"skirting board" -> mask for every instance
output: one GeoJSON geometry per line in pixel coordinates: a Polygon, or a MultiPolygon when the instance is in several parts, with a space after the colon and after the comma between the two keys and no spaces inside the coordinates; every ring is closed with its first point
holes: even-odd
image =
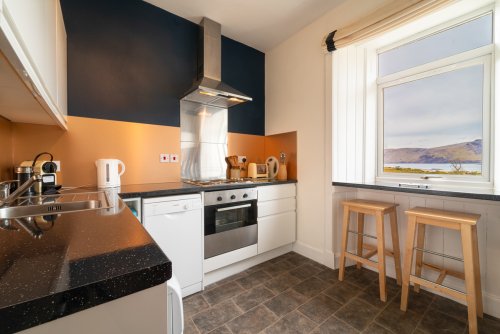
{"type": "Polygon", "coordinates": [[[331,251],[324,251],[320,249],[310,246],[300,241],[296,241],[293,246],[293,251],[308,258],[313,260],[330,268],[334,269],[334,265],[337,263],[335,257],[334,253],[331,251]]]}
{"type": "Polygon", "coordinates": [[[223,279],[241,272],[249,268],[274,258],[292,251],[292,244],[289,244],[262,254],[260,254],[242,261],[227,266],[213,271],[208,272],[204,274],[204,282],[203,280],[204,287],[219,281],[223,279]]]}
{"type": "MultiPolygon", "coordinates": [[[[500,318],[500,297],[495,295],[490,294],[483,290],[483,302],[484,312],[489,315],[500,318]]],[[[396,279],[394,263],[390,257],[386,264],[386,276],[396,279]]],[[[464,304],[464,301],[456,300],[447,295],[444,295],[433,290],[430,290],[424,287],[420,287],[423,289],[435,294],[442,296],[446,298],[451,299],[459,303],[464,304]]],[[[340,254],[335,254],[335,262],[336,266],[334,269],[338,268],[340,254]]],[[[346,258],[346,266],[354,265],[357,263],[354,261],[346,258]]],[[[448,286],[454,287],[453,282],[449,282],[448,276],[445,280],[444,284],[448,286]]],[[[365,268],[376,272],[375,268],[373,268],[366,266],[362,266],[365,268]]],[[[354,253],[356,251],[351,251],[354,253]]]]}

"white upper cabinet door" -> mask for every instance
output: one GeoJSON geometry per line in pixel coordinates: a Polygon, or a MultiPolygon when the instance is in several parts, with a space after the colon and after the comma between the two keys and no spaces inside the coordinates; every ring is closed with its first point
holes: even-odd
{"type": "Polygon", "coordinates": [[[67,116],[67,37],[61,8],[59,4],[56,4],[56,53],[57,87],[57,104],[59,111],[63,116],[67,116]]]}
{"type": "Polygon", "coordinates": [[[0,115],[14,122],[41,124],[56,124],[67,130],[67,66],[66,35],[64,22],[59,0],[0,0],[0,51],[4,54],[4,59],[11,65],[1,68],[0,77],[9,78],[0,82],[1,86],[9,88],[12,92],[9,96],[26,96],[22,99],[12,97],[5,103],[0,105],[0,115]]]}
{"type": "Polygon", "coordinates": [[[17,37],[18,41],[27,54],[30,61],[45,87],[48,92],[53,103],[56,104],[57,98],[56,50],[56,8],[59,7],[57,0],[4,0],[4,16],[11,21],[10,23],[13,30],[17,37]]]}

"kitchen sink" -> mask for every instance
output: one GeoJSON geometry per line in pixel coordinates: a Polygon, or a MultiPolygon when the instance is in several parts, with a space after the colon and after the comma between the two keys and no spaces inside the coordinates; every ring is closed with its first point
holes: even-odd
{"type": "Polygon", "coordinates": [[[68,194],[48,195],[25,197],[19,198],[15,204],[10,206],[0,208],[0,220],[7,219],[13,219],[34,216],[41,216],[82,211],[108,208],[112,207],[108,194],[104,191],[98,191],[96,192],[74,193],[68,194]]]}

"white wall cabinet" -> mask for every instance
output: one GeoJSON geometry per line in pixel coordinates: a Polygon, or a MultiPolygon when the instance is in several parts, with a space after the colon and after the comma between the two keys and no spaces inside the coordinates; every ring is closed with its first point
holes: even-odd
{"type": "Polygon", "coordinates": [[[1,0],[0,5],[0,78],[1,97],[0,108],[0,115],[14,122],[24,122],[42,124],[55,124],[66,129],[67,101],[67,82],[66,35],[62,13],[59,0],[1,0]]]}
{"type": "Polygon", "coordinates": [[[285,184],[283,185],[263,186],[258,188],[258,253],[260,254],[294,242],[296,239],[296,184],[285,184]]]}

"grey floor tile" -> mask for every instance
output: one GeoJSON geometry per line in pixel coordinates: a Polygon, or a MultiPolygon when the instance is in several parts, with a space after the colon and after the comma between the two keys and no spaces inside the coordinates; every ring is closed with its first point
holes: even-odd
{"type": "Polygon", "coordinates": [[[208,291],[203,293],[203,296],[208,303],[212,306],[217,304],[223,301],[233,297],[245,291],[240,285],[233,281],[224,284],[216,287],[208,291]]]}
{"type": "Polygon", "coordinates": [[[500,319],[499,319],[486,315],[485,314],[483,319],[478,318],[478,329],[480,334],[499,333],[500,333],[500,319]]]}
{"type": "Polygon", "coordinates": [[[352,334],[361,333],[351,326],[340,320],[334,316],[332,316],[329,318],[312,332],[311,334],[334,334],[332,333],[352,334]]]}
{"type": "MultiPolygon", "coordinates": [[[[413,288],[410,288],[409,294],[408,305],[407,309],[423,315],[429,306],[430,306],[434,299],[435,295],[432,294],[426,291],[421,289],[419,293],[414,292],[413,288]]],[[[400,304],[401,297],[399,293],[397,297],[394,301],[398,301],[400,304]]]]}
{"type": "Polygon", "coordinates": [[[219,327],[230,320],[238,316],[242,313],[236,305],[230,300],[229,301],[225,301],[213,307],[199,313],[192,318],[192,319],[198,330],[202,333],[207,333],[219,327]]]}
{"type": "Polygon", "coordinates": [[[316,323],[306,317],[298,312],[295,311],[288,314],[284,317],[279,320],[265,330],[265,333],[270,334],[281,334],[285,333],[294,334],[305,334],[310,332],[316,327],[316,323]]]}
{"type": "Polygon", "coordinates": [[[357,298],[354,298],[335,313],[336,317],[344,321],[355,328],[361,331],[365,329],[372,321],[377,315],[381,311],[377,308],[357,298]]]}
{"type": "Polygon", "coordinates": [[[275,293],[263,286],[259,286],[257,287],[242,293],[234,298],[234,301],[243,311],[247,311],[260,304],[275,296],[275,293]]]}
{"type": "Polygon", "coordinates": [[[299,306],[304,303],[308,298],[292,290],[288,290],[270,300],[264,304],[267,307],[278,316],[282,316],[294,310],[299,306]]]}
{"type": "Polygon", "coordinates": [[[399,303],[395,302],[394,303],[390,303],[376,319],[375,321],[379,324],[386,328],[391,330],[396,333],[406,334],[410,334],[414,331],[423,315],[409,310],[405,312],[400,310],[399,303]]]}
{"type": "Polygon", "coordinates": [[[352,284],[358,286],[358,287],[363,289],[370,285],[372,283],[376,281],[378,282],[378,272],[363,268],[351,271],[347,274],[345,279],[351,283],[352,284]]]}
{"type": "Polygon", "coordinates": [[[387,298],[387,302],[380,301],[380,290],[378,280],[373,283],[368,287],[361,292],[358,297],[363,300],[376,307],[383,308],[387,306],[387,303],[397,298],[401,298],[399,296],[400,291],[400,287],[394,284],[386,284],[387,298]]]}
{"type": "Polygon", "coordinates": [[[338,279],[338,270],[335,270],[329,268],[325,269],[319,273],[314,276],[317,277],[328,283],[333,284],[335,284],[339,282],[338,279]]]}
{"type": "Polygon", "coordinates": [[[295,265],[295,266],[299,266],[301,265],[314,263],[314,261],[297,253],[293,252],[292,251],[287,259],[287,261],[295,265]]]}
{"type": "Polygon", "coordinates": [[[277,320],[279,320],[277,316],[263,305],[260,305],[247,312],[227,323],[228,328],[230,329],[232,333],[243,334],[247,334],[258,333],[263,330],[277,320]]]}
{"type": "Polygon", "coordinates": [[[260,271],[255,272],[248,275],[249,276],[242,277],[236,280],[236,282],[240,284],[243,288],[248,289],[250,289],[263,283],[271,279],[271,276],[261,269],[260,271]]]}
{"type": "Polygon", "coordinates": [[[422,331],[429,334],[440,334],[444,333],[448,334],[463,333],[465,330],[466,324],[462,321],[433,309],[429,309],[425,314],[423,318],[420,322],[417,328],[422,331]]]}
{"type": "Polygon", "coordinates": [[[317,274],[321,272],[323,270],[319,268],[310,264],[304,264],[294,269],[289,271],[290,274],[302,280],[304,280],[317,274]]]}
{"type": "Polygon", "coordinates": [[[186,334],[199,334],[199,332],[198,330],[191,319],[186,319],[185,317],[184,324],[184,329],[183,333],[186,334]]]}
{"type": "Polygon", "coordinates": [[[327,296],[323,294],[320,294],[307,302],[298,308],[298,311],[302,313],[312,320],[319,324],[323,322],[339,309],[342,305],[338,302],[327,296]]]}
{"type": "Polygon", "coordinates": [[[444,297],[439,296],[435,296],[434,300],[430,306],[432,309],[440,311],[450,316],[462,321],[467,321],[467,307],[463,305],[444,297]]]}
{"type": "Polygon", "coordinates": [[[231,330],[226,327],[228,326],[224,325],[220,327],[219,327],[214,330],[208,333],[211,334],[232,334],[231,330]]]}
{"type": "Polygon", "coordinates": [[[192,316],[210,307],[208,303],[207,303],[202,295],[202,293],[199,293],[188,297],[184,299],[183,300],[184,317],[188,320],[192,316]]]}
{"type": "Polygon", "coordinates": [[[361,290],[357,287],[345,281],[336,284],[325,291],[324,293],[340,302],[340,303],[344,304],[348,302],[353,298],[359,294],[360,294],[361,290]]]}
{"type": "Polygon", "coordinates": [[[290,273],[285,273],[283,274],[278,276],[264,283],[265,286],[274,292],[279,293],[283,292],[289,288],[294,286],[301,282],[302,281],[298,278],[289,274],[290,273]]]}
{"type": "Polygon", "coordinates": [[[393,332],[375,323],[371,323],[369,327],[368,327],[362,332],[365,334],[393,334],[393,332]]]}
{"type": "Polygon", "coordinates": [[[285,261],[280,261],[282,262],[272,263],[268,263],[268,265],[263,268],[263,270],[273,277],[275,277],[286,272],[291,269],[295,268],[295,266],[289,262],[285,261]]]}
{"type": "Polygon", "coordinates": [[[320,279],[316,277],[312,277],[305,280],[294,287],[292,289],[301,294],[309,298],[311,298],[317,295],[324,290],[330,287],[331,287],[331,285],[320,279]]]}

